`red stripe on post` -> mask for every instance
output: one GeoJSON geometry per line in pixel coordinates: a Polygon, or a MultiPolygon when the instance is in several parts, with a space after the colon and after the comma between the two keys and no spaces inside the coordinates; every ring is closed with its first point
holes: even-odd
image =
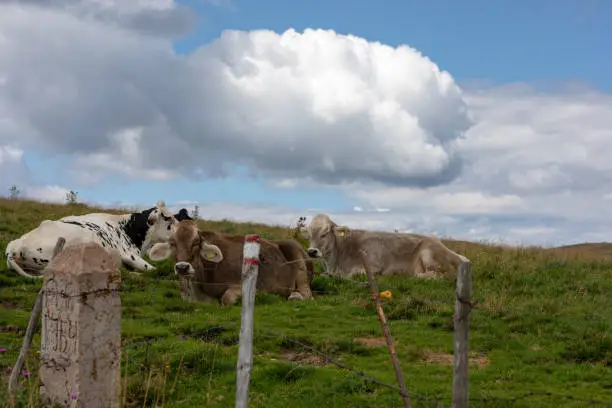
{"type": "Polygon", "coordinates": [[[243,262],[245,266],[246,265],[258,265],[259,263],[259,259],[255,258],[245,258],[243,262]]]}
{"type": "Polygon", "coordinates": [[[259,235],[248,235],[245,237],[245,241],[248,242],[259,242],[260,238],[259,235]]]}

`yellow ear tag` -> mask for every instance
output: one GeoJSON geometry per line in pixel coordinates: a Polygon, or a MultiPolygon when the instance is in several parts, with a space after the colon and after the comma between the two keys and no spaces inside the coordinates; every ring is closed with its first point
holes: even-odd
{"type": "Polygon", "coordinates": [[[379,296],[382,298],[390,299],[392,296],[392,292],[388,291],[380,292],[379,296]]]}
{"type": "Polygon", "coordinates": [[[211,259],[215,257],[215,254],[213,253],[207,253],[206,257],[209,259],[211,259]]]}
{"type": "Polygon", "coordinates": [[[344,231],[340,231],[338,235],[341,237],[345,235],[345,232],[344,231]]]}

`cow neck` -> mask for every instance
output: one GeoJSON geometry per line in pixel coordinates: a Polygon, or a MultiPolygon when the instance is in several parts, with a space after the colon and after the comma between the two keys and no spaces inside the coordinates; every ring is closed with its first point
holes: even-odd
{"type": "Polygon", "coordinates": [[[147,222],[150,214],[155,208],[153,208],[137,213],[133,213],[126,219],[119,222],[120,227],[138,249],[141,250],[148,231],[150,227],[147,222]]]}
{"type": "Polygon", "coordinates": [[[340,261],[342,257],[344,250],[344,242],[340,243],[336,237],[335,237],[333,242],[332,247],[329,251],[329,256],[324,256],[328,263],[328,267],[334,271],[340,267],[340,261]]]}

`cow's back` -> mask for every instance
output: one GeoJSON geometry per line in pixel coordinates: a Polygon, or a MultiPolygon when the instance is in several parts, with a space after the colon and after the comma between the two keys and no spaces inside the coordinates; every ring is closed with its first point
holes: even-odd
{"type": "Polygon", "coordinates": [[[401,274],[409,275],[454,274],[459,266],[466,258],[449,249],[436,237],[417,234],[379,232],[375,231],[356,230],[351,233],[347,254],[357,255],[360,250],[365,250],[365,259],[373,272],[388,275],[401,274]]]}
{"type": "Polygon", "coordinates": [[[352,229],[343,237],[337,237],[336,260],[334,269],[338,270],[344,275],[365,273],[362,260],[366,262],[367,266],[373,273],[392,274],[412,274],[417,257],[420,245],[426,237],[418,234],[404,234],[352,229]]]}
{"type": "Polygon", "coordinates": [[[241,280],[243,245],[244,237],[218,233],[210,231],[200,231],[201,239],[207,243],[215,245],[220,249],[223,255],[223,260],[218,263],[207,261],[202,258],[202,265],[196,269],[195,278],[197,282],[205,293],[212,297],[220,298],[230,285],[235,284],[240,284],[241,280]]]}
{"type": "Polygon", "coordinates": [[[308,285],[310,285],[314,276],[314,265],[304,250],[300,243],[293,239],[277,240],[275,242],[283,254],[291,269],[298,273],[305,271],[308,277],[308,285]]]}
{"type": "MultiPolygon", "coordinates": [[[[243,260],[244,235],[238,235],[222,234],[210,231],[200,231],[201,239],[208,243],[218,246],[224,257],[223,261],[218,263],[202,260],[202,267],[196,271],[196,276],[206,287],[206,292],[212,296],[216,297],[223,293],[229,285],[240,285],[243,260]]],[[[260,238],[260,259],[257,283],[257,290],[272,291],[276,293],[285,293],[287,297],[293,290],[295,286],[295,276],[283,252],[276,243],[260,238]]],[[[288,251],[292,251],[287,243],[286,245],[288,251]]]]}
{"type": "Polygon", "coordinates": [[[127,219],[131,214],[123,214],[97,213],[87,213],[89,214],[75,215],[70,215],[59,219],[58,221],[64,221],[68,220],[84,222],[94,222],[100,224],[107,222],[107,221],[112,223],[117,224],[122,220],[127,219]]]}
{"type": "Polygon", "coordinates": [[[6,256],[13,258],[23,269],[39,271],[43,269],[51,261],[54,249],[58,239],[61,237],[65,239],[65,246],[76,244],[95,241],[95,234],[72,225],[63,223],[59,221],[46,220],[40,223],[38,227],[25,234],[20,238],[11,242],[6,249],[6,256]]]}

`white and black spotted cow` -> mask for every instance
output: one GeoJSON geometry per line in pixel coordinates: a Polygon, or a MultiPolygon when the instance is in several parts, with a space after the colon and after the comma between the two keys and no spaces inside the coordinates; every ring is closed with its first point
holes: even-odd
{"type": "MultiPolygon", "coordinates": [[[[7,266],[22,276],[32,278],[42,277],[40,273],[51,259],[53,250],[59,237],[63,237],[66,241],[66,246],[73,244],[93,242],[97,243],[120,256],[123,264],[128,268],[140,271],[154,270],[155,268],[143,259],[143,255],[157,242],[167,242],[171,227],[176,220],[166,207],[164,201],[159,201],[157,206],[141,212],[117,215],[105,213],[94,213],[77,216],[69,216],[56,220],[43,220],[38,227],[9,243],[6,248],[7,266]]],[[[184,214],[186,210],[176,215],[184,214]]]]}

